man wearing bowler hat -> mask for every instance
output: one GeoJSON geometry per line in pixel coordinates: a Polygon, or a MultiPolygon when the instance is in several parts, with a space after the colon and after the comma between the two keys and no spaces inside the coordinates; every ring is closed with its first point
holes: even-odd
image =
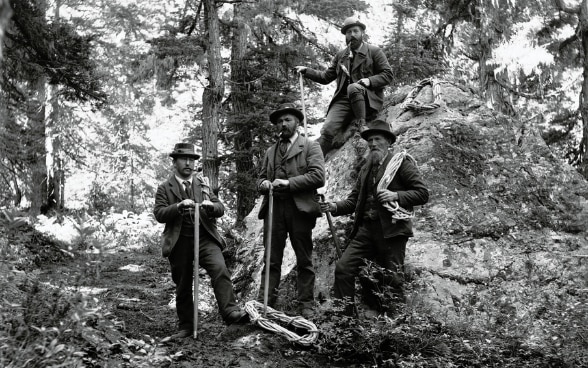
{"type": "MultiPolygon", "coordinates": [[[[273,307],[277,300],[280,281],[282,260],[287,237],[288,235],[297,260],[297,289],[299,313],[306,319],[313,315],[315,274],[312,259],[312,230],[316,223],[316,218],[321,216],[320,206],[318,202],[316,189],[322,187],[325,182],[324,159],[319,144],[299,134],[296,130],[304,118],[303,114],[294,104],[288,103],[282,105],[275,111],[270,114],[270,122],[276,126],[280,139],[266,151],[258,178],[258,189],[261,194],[267,194],[273,187],[273,220],[272,224],[269,284],[268,291],[268,304],[273,307]]],[[[259,219],[268,220],[268,203],[266,195],[259,213],[259,219]]],[[[265,266],[262,273],[260,290],[258,300],[263,300],[264,294],[265,266]]]]}
{"type": "Polygon", "coordinates": [[[333,140],[336,135],[344,131],[353,120],[358,128],[363,128],[367,119],[373,119],[382,108],[384,87],[392,82],[392,71],[388,61],[382,50],[376,46],[363,41],[366,25],[354,17],[349,17],[344,21],[341,31],[345,36],[347,47],[339,51],[333,58],[328,68],[322,72],[303,66],[295,66],[296,71],[309,79],[322,84],[328,84],[335,80],[337,81],[335,93],[327,110],[327,115],[318,140],[325,156],[333,148],[333,140]]]}
{"type": "MultiPolygon", "coordinates": [[[[335,268],[334,297],[338,303],[346,305],[345,313],[351,316],[354,312],[355,278],[359,275],[361,267],[365,265],[364,259],[370,260],[391,272],[380,280],[382,284],[389,287],[398,298],[403,298],[404,262],[406,245],[409,237],[413,237],[412,222],[407,214],[413,212],[413,206],[422,205],[428,201],[429,194],[415,163],[405,152],[394,155],[389,151],[396,139],[387,122],[379,120],[368,123],[368,129],[361,132],[361,137],[367,141],[369,152],[368,160],[361,169],[355,187],[346,199],[335,202],[321,204],[321,211],[330,212],[336,216],[355,213],[354,221],[349,244],[335,268]],[[389,185],[378,189],[381,180],[389,185]]],[[[362,283],[366,303],[372,308],[383,312],[380,300],[371,292],[365,292],[371,285],[364,279],[362,283]]]]}
{"type": "Polygon", "coordinates": [[[199,254],[200,265],[205,269],[210,277],[220,314],[227,324],[247,321],[247,315],[236,303],[232,282],[221,251],[226,245],[216,226],[216,219],[224,215],[224,206],[210,189],[203,177],[195,176],[195,162],[201,156],[195,152],[193,143],[178,143],[171,154],[174,171],[169,178],[158,187],[155,198],[154,215],[157,221],[165,224],[162,240],[162,255],[168,258],[171,268],[172,279],[176,285],[176,309],[179,322],[179,332],[167,339],[181,339],[192,335],[194,326],[193,316],[194,310],[192,289],[193,277],[199,275],[193,275],[194,247],[194,214],[195,202],[200,203],[199,254]]]}

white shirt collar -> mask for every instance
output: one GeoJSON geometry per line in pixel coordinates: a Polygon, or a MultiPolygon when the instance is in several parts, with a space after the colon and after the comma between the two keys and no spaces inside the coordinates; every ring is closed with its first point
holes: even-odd
{"type": "Polygon", "coordinates": [[[295,131],[294,134],[290,137],[289,138],[289,145],[293,144],[296,139],[297,139],[298,135],[297,131],[296,133],[295,131]]]}
{"type": "Polygon", "coordinates": [[[175,178],[180,185],[184,185],[183,184],[184,181],[188,181],[190,184],[191,187],[192,183],[192,176],[188,177],[190,178],[184,179],[182,178],[177,175],[173,175],[175,176],[175,178]]]}

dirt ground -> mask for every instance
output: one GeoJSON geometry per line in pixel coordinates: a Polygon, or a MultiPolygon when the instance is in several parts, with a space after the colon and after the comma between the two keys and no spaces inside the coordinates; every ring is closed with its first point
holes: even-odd
{"type": "MultiPolygon", "coordinates": [[[[80,289],[94,295],[101,307],[112,313],[127,341],[153,341],[151,354],[167,357],[152,366],[179,367],[317,367],[322,365],[315,360],[314,349],[296,345],[277,335],[250,323],[225,326],[215,308],[200,314],[197,340],[190,337],[178,342],[160,343],[163,338],[177,332],[175,311],[167,306],[174,293],[174,285],[171,280],[167,260],[155,254],[150,254],[137,251],[122,251],[102,255],[99,261],[75,260],[43,267],[41,278],[54,284],[61,283],[72,285],[79,285],[80,289]]],[[[129,357],[121,353],[120,357],[113,356],[108,366],[128,366],[129,357]]]]}

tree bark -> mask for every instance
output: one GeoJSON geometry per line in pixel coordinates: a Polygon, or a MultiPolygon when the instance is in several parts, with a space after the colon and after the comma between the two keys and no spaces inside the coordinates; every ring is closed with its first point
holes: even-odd
{"type": "Polygon", "coordinates": [[[230,119],[235,133],[233,140],[233,146],[238,181],[236,189],[237,198],[236,209],[236,226],[241,226],[244,219],[255,205],[256,192],[254,187],[255,181],[253,156],[250,152],[253,144],[252,131],[242,117],[246,115],[248,95],[247,80],[247,63],[245,59],[249,29],[241,14],[241,4],[234,4],[234,20],[231,50],[231,93],[232,111],[230,119]],[[244,178],[250,178],[250,182],[244,178]]]}
{"type": "MultiPolygon", "coordinates": [[[[512,116],[517,115],[512,104],[509,99],[509,94],[496,80],[497,77],[495,71],[496,66],[488,63],[492,56],[492,41],[487,37],[483,36],[479,38],[479,59],[478,63],[479,77],[479,87],[482,95],[487,102],[488,107],[501,112],[507,115],[512,116]]],[[[481,30],[481,25],[477,24],[478,29],[481,30]]]]}
{"type": "Polygon", "coordinates": [[[27,117],[30,124],[30,133],[28,139],[28,150],[27,154],[31,172],[29,185],[30,195],[30,215],[35,216],[41,213],[41,209],[46,207],[47,191],[46,149],[45,147],[46,139],[45,113],[46,85],[46,77],[41,75],[31,81],[31,93],[28,98],[27,117]]]}
{"type": "Polygon", "coordinates": [[[579,108],[582,119],[582,138],[579,146],[578,169],[583,176],[588,179],[588,161],[586,157],[588,153],[588,0],[582,0],[579,4],[570,5],[564,0],[555,0],[555,4],[561,11],[578,16],[578,23],[579,35],[582,47],[583,63],[583,76],[582,87],[579,99],[579,108]]]}
{"type": "Polygon", "coordinates": [[[218,137],[220,129],[220,117],[221,103],[224,92],[224,86],[222,65],[220,35],[220,30],[217,10],[215,0],[203,0],[205,21],[207,36],[207,44],[208,78],[209,84],[205,88],[203,92],[202,139],[202,162],[204,175],[208,177],[210,181],[210,185],[213,190],[218,190],[219,163],[218,156],[218,137]]]}

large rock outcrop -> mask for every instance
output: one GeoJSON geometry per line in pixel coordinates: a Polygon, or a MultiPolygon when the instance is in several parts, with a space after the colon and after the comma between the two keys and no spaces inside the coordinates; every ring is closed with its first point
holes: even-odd
{"type": "MultiPolygon", "coordinates": [[[[409,298],[410,304],[424,308],[445,321],[463,321],[465,315],[473,324],[481,313],[487,318],[493,308],[518,316],[532,312],[538,301],[531,290],[545,290],[548,296],[584,299],[588,289],[588,183],[571,167],[552,154],[533,125],[533,120],[521,121],[496,113],[466,89],[458,85],[441,81],[436,91],[440,107],[425,114],[404,109],[401,103],[411,89],[407,87],[388,97],[387,106],[381,116],[390,123],[398,138],[395,149],[408,151],[417,161],[430,190],[430,202],[416,211],[415,236],[407,246],[407,265],[415,286],[409,298]]],[[[235,269],[235,279],[242,300],[252,300],[257,292],[263,260],[262,223],[257,218],[258,205],[246,220],[247,230],[237,251],[238,264],[235,269]]],[[[356,135],[337,151],[329,155],[326,166],[328,182],[326,194],[327,200],[344,198],[354,186],[356,170],[366,151],[365,142],[356,135]]],[[[335,252],[325,217],[319,219],[314,232],[318,298],[327,298],[333,281],[335,252]]],[[[292,250],[287,250],[283,267],[282,306],[286,311],[294,299],[295,261],[292,250]]],[[[339,238],[346,243],[345,233],[350,229],[350,217],[336,217],[335,222],[339,238]]],[[[426,85],[418,94],[416,101],[433,102],[433,89],[426,85]]]]}

